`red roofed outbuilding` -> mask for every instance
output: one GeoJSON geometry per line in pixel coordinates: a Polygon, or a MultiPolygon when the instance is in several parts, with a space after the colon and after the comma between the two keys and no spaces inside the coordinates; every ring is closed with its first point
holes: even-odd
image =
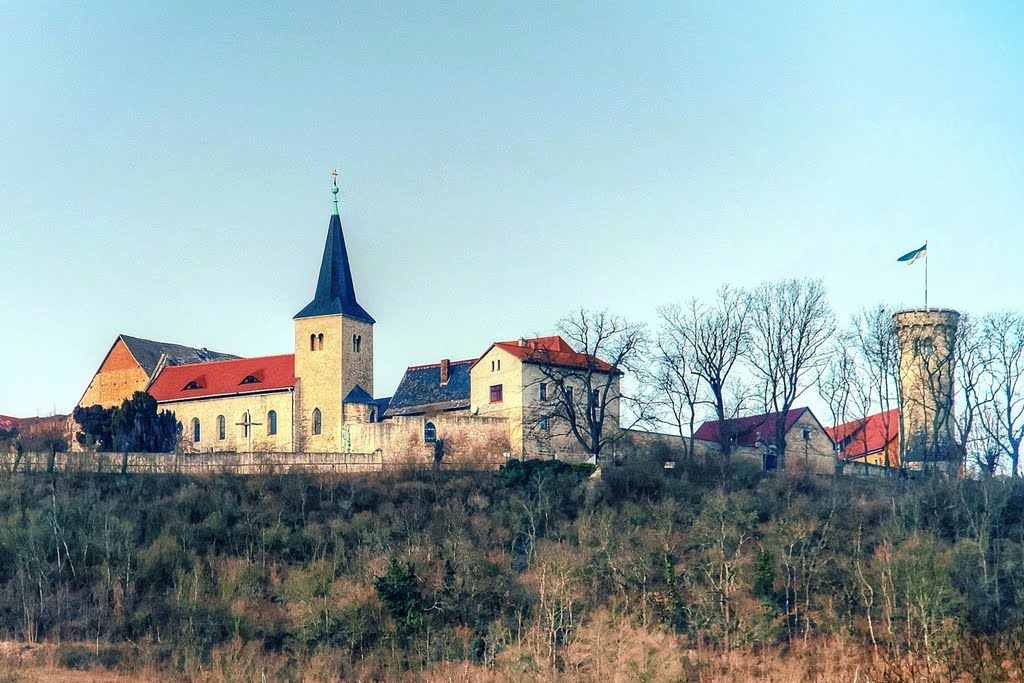
{"type": "MultiPolygon", "coordinates": [[[[817,473],[834,473],[836,461],[833,441],[825,428],[808,407],[793,408],[784,414],[784,425],[787,469],[800,462],[817,473]]],[[[761,453],[763,466],[767,470],[775,469],[777,465],[771,446],[774,440],[776,420],[780,413],[767,413],[718,421],[706,421],[694,432],[694,439],[719,444],[724,432],[730,435],[733,447],[755,449],[761,453]]]]}
{"type": "Polygon", "coordinates": [[[899,409],[894,409],[825,429],[838,446],[840,459],[850,462],[864,463],[881,466],[900,467],[899,446],[899,409]]]}

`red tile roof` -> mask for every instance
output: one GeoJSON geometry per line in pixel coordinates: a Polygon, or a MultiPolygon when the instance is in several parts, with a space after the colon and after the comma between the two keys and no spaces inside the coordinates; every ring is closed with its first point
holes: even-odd
{"type": "Polygon", "coordinates": [[[159,402],[183,400],[200,397],[254,393],[290,388],[295,385],[294,364],[294,354],[210,362],[195,364],[164,367],[147,391],[159,402]],[[248,376],[256,378],[257,382],[243,383],[248,376]],[[198,388],[185,389],[188,385],[198,388]]]}
{"type": "MultiPolygon", "coordinates": [[[[774,436],[775,422],[778,412],[737,418],[723,421],[708,421],[703,423],[694,434],[693,438],[706,441],[719,441],[723,425],[727,425],[734,436],[738,446],[755,447],[758,441],[765,442],[773,441],[774,436]]],[[[808,407],[792,409],[786,413],[785,429],[787,433],[805,411],[810,412],[808,407]]]]}
{"type": "Polygon", "coordinates": [[[899,409],[893,409],[882,413],[878,413],[861,419],[848,422],[833,428],[826,427],[826,431],[833,440],[842,446],[840,457],[844,459],[854,459],[883,450],[897,438],[899,433],[899,409]]]}
{"type": "Polygon", "coordinates": [[[525,363],[584,369],[591,368],[605,372],[612,372],[614,368],[608,363],[598,357],[575,351],[562,337],[552,336],[503,342],[495,342],[493,345],[507,352],[525,363]]]}
{"type": "Polygon", "coordinates": [[[0,415],[0,429],[8,431],[17,426],[20,419],[8,416],[0,415]]]}

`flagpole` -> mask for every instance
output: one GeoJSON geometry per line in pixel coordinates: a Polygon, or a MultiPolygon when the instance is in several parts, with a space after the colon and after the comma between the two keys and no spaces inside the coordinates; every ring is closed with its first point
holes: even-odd
{"type": "Polygon", "coordinates": [[[925,305],[925,309],[928,310],[928,259],[927,240],[925,246],[925,305]]]}

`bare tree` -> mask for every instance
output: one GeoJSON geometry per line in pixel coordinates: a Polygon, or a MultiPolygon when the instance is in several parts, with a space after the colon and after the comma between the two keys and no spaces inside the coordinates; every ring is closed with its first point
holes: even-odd
{"type": "MultiPolygon", "coordinates": [[[[872,308],[863,310],[855,319],[854,324],[856,345],[863,360],[863,367],[871,392],[870,405],[865,407],[865,418],[872,405],[880,411],[885,435],[893,433],[890,410],[899,405],[899,342],[893,321],[893,311],[881,303],[872,308]]],[[[886,447],[884,464],[887,468],[893,465],[889,459],[889,451],[886,447]]]]}
{"type": "Polygon", "coordinates": [[[679,436],[682,444],[684,459],[693,460],[693,435],[697,418],[698,406],[709,402],[703,396],[702,387],[697,376],[692,370],[692,359],[686,352],[686,348],[676,344],[670,334],[663,329],[655,342],[650,366],[643,371],[639,378],[642,389],[645,393],[647,422],[656,427],[672,427],[679,436]]]}
{"type": "Polygon", "coordinates": [[[823,283],[819,280],[790,279],[761,285],[752,295],[750,313],[751,345],[748,360],[761,382],[766,410],[776,413],[773,443],[780,467],[785,467],[785,426],[786,414],[800,395],[807,389],[807,376],[813,376],[824,361],[823,347],[834,332],[834,318],[823,283]]]}
{"type": "Polygon", "coordinates": [[[692,298],[685,309],[675,306],[662,307],[657,311],[662,323],[661,344],[678,350],[677,355],[689,360],[690,371],[697,376],[709,391],[715,417],[722,426],[719,436],[719,445],[723,454],[728,455],[734,446],[727,419],[732,416],[727,408],[727,380],[750,346],[750,335],[747,324],[750,307],[750,295],[744,290],[732,288],[726,285],[719,289],[713,304],[705,305],[692,298]]]}
{"type": "Polygon", "coordinates": [[[834,338],[824,355],[829,361],[822,366],[817,382],[819,393],[828,405],[832,416],[833,427],[859,420],[861,425],[865,424],[871,410],[872,398],[872,388],[862,361],[858,354],[854,334],[848,331],[834,338]]]}
{"type": "Polygon", "coordinates": [[[987,369],[991,384],[989,396],[995,408],[992,423],[982,422],[1010,462],[1011,475],[1014,479],[1020,476],[1019,465],[1021,443],[1024,438],[1024,317],[1015,312],[1004,312],[986,317],[982,325],[987,369]]]}
{"type": "Polygon", "coordinates": [[[987,439],[980,439],[975,427],[981,421],[983,412],[992,399],[985,388],[985,381],[988,376],[984,339],[980,329],[971,316],[961,315],[954,345],[954,385],[955,399],[959,407],[953,419],[956,437],[966,456],[973,454],[970,459],[981,469],[992,473],[997,462],[988,451],[991,445],[987,439]]]}
{"type": "Polygon", "coordinates": [[[978,423],[981,427],[972,441],[969,456],[984,477],[992,477],[999,471],[1005,455],[1004,451],[995,435],[999,433],[998,425],[1000,421],[1000,416],[993,402],[986,402],[980,409],[977,416],[978,423]]]}
{"type": "Polygon", "coordinates": [[[637,369],[644,355],[647,340],[646,327],[605,311],[581,309],[559,321],[557,328],[576,353],[565,353],[556,349],[536,348],[531,351],[528,363],[538,370],[532,385],[544,384],[546,397],[529,408],[533,428],[540,424],[550,436],[569,436],[597,461],[605,448],[621,439],[625,434],[620,421],[622,404],[630,404],[636,408],[630,419],[630,427],[643,419],[643,406],[632,397],[621,395],[620,379],[626,372],[637,369]],[[585,359],[580,363],[578,354],[585,359]]]}

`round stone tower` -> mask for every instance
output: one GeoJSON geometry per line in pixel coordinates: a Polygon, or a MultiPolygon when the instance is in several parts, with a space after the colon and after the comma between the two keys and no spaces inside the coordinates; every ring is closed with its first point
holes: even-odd
{"type": "Polygon", "coordinates": [[[959,469],[961,454],[953,434],[953,411],[954,343],[960,315],[957,311],[946,309],[912,309],[895,313],[893,318],[900,351],[899,367],[901,418],[900,426],[903,449],[902,461],[910,469],[925,470],[936,469],[955,474],[959,469]]]}

